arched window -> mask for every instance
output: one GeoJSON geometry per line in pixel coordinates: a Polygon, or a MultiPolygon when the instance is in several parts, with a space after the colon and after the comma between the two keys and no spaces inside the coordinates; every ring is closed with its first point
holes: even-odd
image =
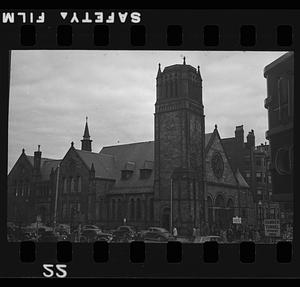
{"type": "Polygon", "coordinates": [[[63,178],[63,193],[67,193],[67,179],[65,178],[63,178]]]}
{"type": "Polygon", "coordinates": [[[74,180],[74,191],[77,192],[78,192],[78,176],[76,176],[74,180]]]}
{"type": "Polygon", "coordinates": [[[151,198],[149,200],[149,219],[151,222],[154,218],[154,200],[155,199],[151,198]]]}
{"type": "Polygon", "coordinates": [[[115,199],[112,199],[112,206],[111,213],[111,217],[114,221],[115,217],[116,208],[115,204],[116,206],[115,199]]]}
{"type": "Polygon", "coordinates": [[[135,202],[133,198],[130,200],[130,218],[131,220],[135,220],[135,202]]]}
{"type": "Polygon", "coordinates": [[[215,201],[215,221],[216,223],[218,228],[224,228],[225,222],[226,222],[225,213],[225,204],[224,199],[222,195],[218,195],[215,201]]]}
{"type": "Polygon", "coordinates": [[[118,219],[122,219],[122,203],[121,199],[118,199],[117,204],[117,217],[118,219]]]}
{"type": "Polygon", "coordinates": [[[99,201],[96,205],[96,218],[97,220],[101,219],[101,201],[99,201]]]}
{"type": "Polygon", "coordinates": [[[141,220],[142,215],[141,208],[141,202],[140,198],[137,198],[136,205],[136,214],[137,220],[141,220]]]}
{"type": "Polygon", "coordinates": [[[62,204],[62,215],[63,219],[66,219],[67,215],[67,204],[68,203],[64,202],[62,204]]]}
{"type": "Polygon", "coordinates": [[[207,199],[207,206],[208,222],[210,226],[213,222],[213,204],[212,200],[210,196],[208,196],[207,199]]]}
{"type": "Polygon", "coordinates": [[[227,225],[230,226],[232,224],[234,215],[234,203],[232,199],[229,199],[227,202],[227,225]]]}
{"type": "Polygon", "coordinates": [[[74,193],[75,191],[75,185],[74,178],[72,177],[70,178],[71,184],[71,193],[74,193]]]}
{"type": "Polygon", "coordinates": [[[80,192],[82,191],[82,185],[81,178],[79,175],[78,180],[78,187],[77,191],[80,192]]]}

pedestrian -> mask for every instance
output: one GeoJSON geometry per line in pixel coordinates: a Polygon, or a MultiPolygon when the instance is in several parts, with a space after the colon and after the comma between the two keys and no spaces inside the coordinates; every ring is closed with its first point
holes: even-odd
{"type": "Polygon", "coordinates": [[[193,228],[192,237],[192,241],[194,241],[196,239],[197,231],[195,227],[193,228]]]}
{"type": "Polygon", "coordinates": [[[173,235],[175,238],[176,240],[178,235],[177,229],[175,226],[173,229],[173,235]]]}
{"type": "Polygon", "coordinates": [[[260,235],[258,230],[256,230],[255,236],[256,234],[255,239],[255,241],[258,242],[260,241],[260,235]]]}

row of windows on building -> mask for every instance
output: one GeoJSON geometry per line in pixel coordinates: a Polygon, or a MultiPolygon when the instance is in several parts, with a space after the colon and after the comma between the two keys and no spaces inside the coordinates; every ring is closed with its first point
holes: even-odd
{"type": "MultiPolygon", "coordinates": [[[[32,191],[31,186],[29,182],[20,182],[14,186],[14,195],[17,197],[28,197],[32,195],[32,191]]],[[[51,193],[51,191],[46,184],[42,184],[38,186],[36,190],[36,195],[39,196],[49,196],[51,193]]]]}
{"type": "Polygon", "coordinates": [[[30,184],[28,183],[22,184],[24,183],[19,183],[21,184],[17,184],[14,188],[14,193],[16,197],[23,197],[30,196],[31,192],[30,184]]]}
{"type": "Polygon", "coordinates": [[[80,175],[75,177],[71,177],[65,178],[64,176],[62,180],[63,182],[63,193],[70,193],[81,192],[82,190],[82,183],[80,175]]]}
{"type": "Polygon", "coordinates": [[[118,220],[126,218],[127,219],[136,221],[137,220],[143,220],[148,218],[149,220],[153,220],[154,216],[154,203],[153,198],[147,199],[149,200],[145,200],[138,198],[131,198],[128,203],[128,208],[126,213],[126,209],[125,204],[120,198],[118,199],[111,199],[110,206],[111,206],[110,213],[110,219],[113,220],[118,220]]]}
{"type": "MultiPolygon", "coordinates": [[[[150,178],[152,171],[151,169],[140,169],[140,179],[146,179],[150,178]]],[[[134,171],[132,170],[122,170],[121,173],[121,178],[122,180],[126,180],[130,179],[133,174],[134,171]]]]}
{"type": "Polygon", "coordinates": [[[260,159],[256,159],[256,166],[259,167],[264,167],[268,168],[269,166],[270,160],[268,159],[258,158],[260,159]]]}
{"type": "MultiPolygon", "coordinates": [[[[124,203],[122,199],[111,199],[107,210],[106,202],[104,199],[100,199],[96,204],[96,220],[107,220],[105,219],[114,220],[122,220],[125,218],[128,220],[136,221],[145,220],[154,220],[154,201],[152,197],[147,200],[143,200],[139,198],[131,198],[128,203],[124,203]],[[125,204],[128,204],[128,208],[125,208],[125,204]]],[[[71,218],[81,213],[81,207],[79,202],[68,203],[66,202],[62,202],[62,215],[63,219],[71,218]]],[[[89,205],[89,211],[92,209],[89,205]]]]}
{"type": "Polygon", "coordinates": [[[80,213],[81,207],[79,202],[73,202],[68,204],[67,202],[62,202],[62,217],[65,219],[70,217],[74,217],[78,215],[80,213]]]}
{"type": "MultiPolygon", "coordinates": [[[[267,175],[266,177],[265,173],[257,172],[256,173],[256,182],[261,183],[267,183],[271,184],[272,181],[271,176],[272,175],[267,175]]],[[[250,172],[246,172],[246,179],[250,180],[251,174],[250,172]]]]}

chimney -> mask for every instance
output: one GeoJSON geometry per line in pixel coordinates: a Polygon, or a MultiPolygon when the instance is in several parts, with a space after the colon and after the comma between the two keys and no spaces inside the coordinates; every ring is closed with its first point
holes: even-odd
{"type": "Polygon", "coordinates": [[[40,172],[41,164],[41,158],[42,152],[40,150],[40,145],[38,145],[38,150],[34,152],[34,169],[36,172],[40,172]]]}
{"type": "Polygon", "coordinates": [[[243,147],[244,143],[244,132],[243,125],[239,125],[241,126],[236,126],[235,135],[236,143],[239,145],[237,146],[243,147]]]}
{"type": "Polygon", "coordinates": [[[252,147],[254,148],[255,146],[255,138],[254,131],[253,129],[248,133],[247,138],[247,145],[249,148],[252,147]]]}

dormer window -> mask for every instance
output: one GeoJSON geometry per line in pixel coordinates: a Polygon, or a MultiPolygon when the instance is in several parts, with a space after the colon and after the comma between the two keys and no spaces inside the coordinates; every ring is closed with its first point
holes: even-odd
{"type": "Polygon", "coordinates": [[[150,178],[151,174],[152,174],[153,166],[153,161],[148,161],[147,159],[144,163],[143,167],[140,170],[140,179],[146,179],[150,178]]]}
{"type": "Polygon", "coordinates": [[[140,179],[146,179],[150,178],[152,171],[151,169],[140,169],[140,179]]]}
{"type": "Polygon", "coordinates": [[[126,162],[123,170],[121,170],[121,178],[122,180],[126,180],[130,178],[132,175],[135,168],[135,162],[127,161],[129,162],[126,162]]]}
{"type": "Polygon", "coordinates": [[[133,172],[134,171],[128,170],[122,170],[121,173],[121,178],[122,180],[126,180],[130,178],[132,176],[133,172]]]}

